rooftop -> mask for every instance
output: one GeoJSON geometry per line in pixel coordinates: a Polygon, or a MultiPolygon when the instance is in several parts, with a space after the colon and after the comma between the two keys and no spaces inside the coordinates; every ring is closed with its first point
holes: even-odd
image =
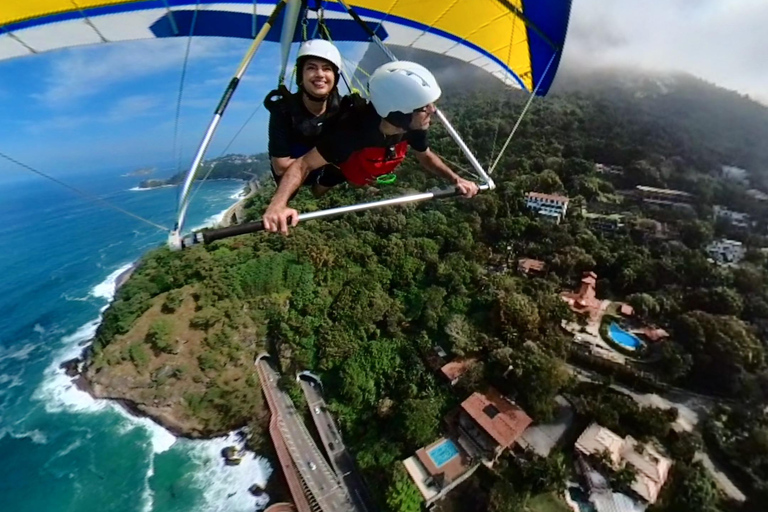
{"type": "Polygon", "coordinates": [[[523,258],[518,260],[518,269],[526,273],[533,272],[540,272],[544,270],[545,266],[545,262],[538,260],[527,258],[523,258]]]}
{"type": "Polygon", "coordinates": [[[461,358],[450,362],[441,367],[441,371],[449,381],[453,382],[455,380],[459,378],[478,362],[476,358],[461,358]]]}
{"type": "Polygon", "coordinates": [[[691,197],[691,194],[681,191],[669,189],[664,189],[639,185],[635,188],[642,192],[654,193],[655,194],[674,196],[683,197],[691,197]]]}
{"type": "Polygon", "coordinates": [[[624,463],[630,464],[635,468],[637,476],[631,487],[636,493],[649,503],[654,503],[657,499],[661,489],[666,481],[672,464],[671,460],[660,453],[658,449],[651,444],[642,445],[629,436],[624,439],[608,429],[593,422],[582,434],[577,441],[576,449],[586,455],[593,455],[607,451],[611,459],[614,468],[618,468],[624,463]]]}
{"type": "Polygon", "coordinates": [[[518,406],[504,397],[496,390],[492,388],[484,394],[475,392],[460,405],[466,413],[502,447],[508,448],[517,440],[533,420],[518,406]]]}
{"type": "Polygon", "coordinates": [[[577,450],[586,455],[591,455],[607,451],[614,466],[618,465],[621,459],[621,451],[625,441],[618,435],[606,428],[596,423],[592,423],[581,435],[578,439],[575,446],[577,450]]]}
{"type": "Polygon", "coordinates": [[[536,199],[549,200],[557,202],[568,203],[569,199],[568,197],[556,194],[548,194],[536,192],[528,192],[525,197],[536,199]]]}

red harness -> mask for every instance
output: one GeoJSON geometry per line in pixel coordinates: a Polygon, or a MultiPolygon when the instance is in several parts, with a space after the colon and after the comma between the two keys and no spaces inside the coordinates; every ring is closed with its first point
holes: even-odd
{"type": "Polygon", "coordinates": [[[358,186],[364,186],[375,182],[377,177],[391,173],[398,167],[405,157],[408,147],[408,141],[401,141],[393,146],[365,148],[354,153],[343,163],[338,166],[349,183],[358,186]]]}

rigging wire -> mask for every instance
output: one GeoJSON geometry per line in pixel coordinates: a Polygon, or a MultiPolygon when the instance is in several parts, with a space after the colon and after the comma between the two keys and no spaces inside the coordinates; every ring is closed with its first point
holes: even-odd
{"type": "Polygon", "coordinates": [[[511,132],[502,148],[493,164],[488,171],[489,176],[492,173],[502,157],[523,119],[534,99],[539,88],[547,74],[558,53],[554,51],[538,83],[532,92],[526,104],[516,122],[511,132]]]}
{"type": "Polygon", "coordinates": [[[192,39],[196,24],[200,0],[197,0],[188,37],[179,85],[176,108],[174,128],[173,149],[173,154],[177,161],[177,173],[181,171],[181,166],[182,154],[181,148],[177,148],[181,105],[188,61],[192,39]]]}
{"type": "MultiPolygon", "coordinates": [[[[233,143],[236,139],[249,123],[260,109],[262,105],[261,102],[241,126],[220,154],[219,158],[223,157],[233,143]]],[[[192,200],[199,191],[203,184],[208,178],[212,172],[215,167],[215,164],[210,166],[210,168],[194,190],[192,192],[189,198],[190,204],[192,200]]]]}
{"type": "Polygon", "coordinates": [[[23,163],[9,156],[4,153],[0,152],[0,157],[4,158],[12,163],[70,190],[92,202],[98,204],[102,204],[108,207],[163,231],[168,232],[168,228],[124,209],[111,203],[108,201],[92,194],[88,193],[70,185],[56,178],[23,163]]]}

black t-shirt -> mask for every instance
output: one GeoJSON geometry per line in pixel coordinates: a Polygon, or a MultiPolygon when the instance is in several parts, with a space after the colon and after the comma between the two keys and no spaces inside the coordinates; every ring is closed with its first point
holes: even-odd
{"type": "Polygon", "coordinates": [[[333,128],[325,131],[317,143],[317,150],[326,161],[335,165],[339,165],[346,161],[352,154],[366,148],[385,148],[393,146],[401,141],[405,141],[418,152],[425,152],[428,148],[427,130],[414,130],[401,134],[386,136],[379,130],[381,118],[376,112],[373,105],[369,103],[360,112],[352,112],[348,115],[343,117],[333,128]]]}
{"type": "Polygon", "coordinates": [[[283,98],[277,101],[271,113],[269,120],[269,134],[268,150],[270,157],[288,157],[297,158],[302,156],[314,147],[327,126],[338,113],[338,108],[330,109],[317,117],[308,110],[301,99],[301,92],[293,93],[291,98],[283,98]],[[316,134],[304,133],[298,124],[305,122],[313,123],[317,126],[312,130],[303,131],[316,131],[316,134]]]}

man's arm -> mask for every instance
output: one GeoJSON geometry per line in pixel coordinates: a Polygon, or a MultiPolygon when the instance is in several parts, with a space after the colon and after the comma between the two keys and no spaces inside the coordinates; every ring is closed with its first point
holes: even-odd
{"type": "Polygon", "coordinates": [[[328,163],[314,147],[307,153],[290,164],[284,174],[269,206],[263,215],[264,229],[275,233],[279,230],[284,234],[288,234],[288,219],[290,218],[290,226],[296,226],[298,222],[298,211],[287,207],[288,202],[293,194],[303,183],[310,171],[322,167],[328,163]]]}
{"type": "Polygon", "coordinates": [[[476,184],[462,178],[455,173],[435,154],[428,148],[424,152],[415,151],[416,157],[420,164],[426,169],[434,174],[444,178],[445,180],[455,184],[465,197],[472,197],[477,194],[479,190],[476,184]]]}
{"type": "Polygon", "coordinates": [[[287,155],[286,157],[271,157],[271,161],[273,168],[278,176],[284,175],[290,166],[296,159],[287,155]]]}

